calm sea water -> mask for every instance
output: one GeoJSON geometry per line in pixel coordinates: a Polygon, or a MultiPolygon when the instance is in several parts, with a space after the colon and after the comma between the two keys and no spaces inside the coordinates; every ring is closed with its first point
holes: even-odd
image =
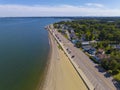
{"type": "Polygon", "coordinates": [[[60,21],[60,19],[50,18],[0,18],[0,90],[35,90],[36,87],[39,81],[40,76],[44,70],[45,65],[48,57],[49,49],[48,32],[44,28],[46,25],[55,22],[60,21]]]}

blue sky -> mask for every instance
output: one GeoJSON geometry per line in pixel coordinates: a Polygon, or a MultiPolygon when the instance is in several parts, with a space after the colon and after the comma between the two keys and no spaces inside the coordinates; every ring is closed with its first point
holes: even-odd
{"type": "Polygon", "coordinates": [[[120,16],[120,0],[0,0],[0,15],[1,17],[12,16],[120,16]]]}

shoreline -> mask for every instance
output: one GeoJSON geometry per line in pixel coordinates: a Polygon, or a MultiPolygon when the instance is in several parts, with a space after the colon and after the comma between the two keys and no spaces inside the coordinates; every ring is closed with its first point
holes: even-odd
{"type": "MultiPolygon", "coordinates": [[[[73,66],[64,52],[65,51],[60,50],[58,47],[57,41],[55,39],[49,30],[48,29],[50,44],[50,57],[47,63],[47,69],[45,71],[46,73],[42,86],[41,85],[42,90],[49,90],[47,89],[52,90],[88,90],[86,86],[81,78],[76,71],[73,66]],[[62,88],[64,89],[61,89],[62,88]]],[[[39,90],[41,90],[40,88],[39,90]]]]}
{"type": "Polygon", "coordinates": [[[85,75],[82,71],[78,66],[67,52],[65,48],[63,42],[62,44],[60,40],[59,42],[59,40],[56,36],[53,30],[52,29],[54,29],[53,24],[52,24],[48,26],[48,29],[51,34],[55,39],[57,42],[62,48],[65,54],[68,58],[71,64],[74,68],[77,73],[84,83],[88,89],[89,90],[94,90],[95,89],[93,85],[92,84],[85,75]],[[53,28],[51,28],[51,27],[52,27],[53,28]]]}
{"type": "Polygon", "coordinates": [[[47,74],[49,69],[48,68],[50,64],[52,52],[52,48],[50,36],[49,34],[51,33],[49,31],[48,33],[49,45],[50,47],[47,60],[43,73],[41,77],[40,76],[40,81],[38,85],[36,90],[43,90],[44,85],[46,80],[47,74]]]}

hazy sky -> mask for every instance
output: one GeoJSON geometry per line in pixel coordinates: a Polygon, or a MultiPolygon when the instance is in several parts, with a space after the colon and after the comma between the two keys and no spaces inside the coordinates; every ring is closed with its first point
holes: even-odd
{"type": "Polygon", "coordinates": [[[120,0],[0,0],[0,16],[4,17],[9,16],[41,16],[120,16],[120,0]]]}

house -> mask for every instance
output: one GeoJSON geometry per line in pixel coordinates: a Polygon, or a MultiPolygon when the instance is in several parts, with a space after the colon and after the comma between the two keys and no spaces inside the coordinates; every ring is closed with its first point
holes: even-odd
{"type": "Polygon", "coordinates": [[[95,56],[96,52],[96,49],[95,48],[91,48],[87,51],[91,56],[95,56]]]}
{"type": "Polygon", "coordinates": [[[68,26],[64,25],[63,24],[63,29],[67,30],[68,28],[68,26]]]}
{"type": "Polygon", "coordinates": [[[110,23],[116,22],[114,21],[106,21],[110,23]]]}
{"type": "Polygon", "coordinates": [[[85,39],[85,34],[82,34],[81,37],[80,41],[85,41],[86,37],[85,39]]]}
{"type": "Polygon", "coordinates": [[[75,44],[79,41],[76,39],[74,39],[70,41],[74,44],[75,44]]]}
{"type": "Polygon", "coordinates": [[[105,54],[97,54],[93,57],[98,61],[101,60],[105,58],[107,58],[111,57],[105,54]]]}
{"type": "Polygon", "coordinates": [[[78,41],[79,41],[79,40],[75,33],[73,29],[71,29],[70,32],[70,40],[74,43],[78,41]]]}
{"type": "Polygon", "coordinates": [[[71,39],[77,39],[77,37],[73,29],[70,30],[70,35],[71,39]]]}
{"type": "Polygon", "coordinates": [[[120,45],[118,44],[110,44],[110,46],[111,46],[115,49],[116,49],[120,50],[120,45]]]}
{"type": "Polygon", "coordinates": [[[87,52],[89,50],[92,48],[90,45],[86,45],[88,46],[82,46],[83,51],[87,52]]]}
{"type": "Polygon", "coordinates": [[[97,43],[99,41],[93,40],[91,41],[89,42],[91,43],[97,43]]]}
{"type": "Polygon", "coordinates": [[[117,44],[116,49],[119,49],[120,51],[120,45],[118,45],[117,44]]]}
{"type": "Polygon", "coordinates": [[[92,49],[92,47],[89,42],[90,41],[85,41],[81,42],[81,43],[83,50],[87,52],[91,47],[92,49]]]}
{"type": "Polygon", "coordinates": [[[99,61],[105,58],[109,58],[110,56],[105,54],[105,51],[102,49],[98,49],[98,50],[95,55],[94,57],[93,55],[93,57],[96,61],[101,62],[99,61]]]}
{"type": "Polygon", "coordinates": [[[98,49],[97,54],[105,54],[105,51],[102,49],[98,49]]]}
{"type": "Polygon", "coordinates": [[[80,43],[83,45],[81,46],[86,46],[90,45],[90,42],[88,41],[84,41],[80,43]]]}

